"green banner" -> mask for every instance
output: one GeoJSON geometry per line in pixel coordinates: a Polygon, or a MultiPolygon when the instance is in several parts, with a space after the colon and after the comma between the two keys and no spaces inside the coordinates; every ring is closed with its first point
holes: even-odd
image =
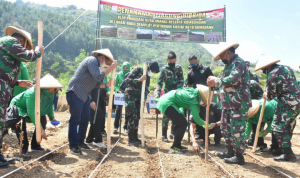
{"type": "Polygon", "coordinates": [[[206,43],[214,43],[223,42],[225,29],[224,31],[225,24],[224,21],[225,13],[225,9],[223,8],[206,11],[196,12],[168,12],[145,10],[126,6],[112,3],[105,1],[100,1],[100,31],[99,38],[105,38],[135,40],[157,41],[176,42],[206,43]]]}

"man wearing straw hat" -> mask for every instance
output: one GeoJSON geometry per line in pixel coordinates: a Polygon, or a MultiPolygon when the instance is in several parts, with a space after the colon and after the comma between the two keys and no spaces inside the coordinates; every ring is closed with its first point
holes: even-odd
{"type": "MultiPolygon", "coordinates": [[[[2,146],[2,134],[5,122],[6,109],[9,102],[11,98],[12,92],[14,86],[26,87],[30,87],[32,85],[30,81],[17,81],[20,70],[21,72],[20,65],[21,62],[32,62],[43,55],[44,51],[44,47],[36,47],[36,50],[33,50],[33,46],[31,41],[31,37],[30,33],[12,26],[8,26],[5,31],[5,37],[0,38],[0,83],[1,87],[0,96],[0,149],[2,146]]],[[[0,167],[5,166],[8,164],[4,159],[2,154],[0,152],[0,167]]]]}
{"type": "MultiPolygon", "coordinates": [[[[23,136],[23,141],[22,154],[28,154],[28,148],[29,144],[27,136],[26,127],[26,122],[33,123],[35,126],[35,88],[33,87],[25,91],[14,97],[11,102],[9,106],[16,105],[19,116],[23,117],[22,128],[23,133],[24,132],[23,136]]],[[[46,122],[46,114],[51,121],[54,117],[53,105],[54,97],[53,93],[59,89],[63,87],[54,77],[48,74],[41,79],[40,86],[41,90],[40,103],[40,114],[41,118],[40,119],[42,127],[41,128],[41,136],[47,141],[47,137],[45,132],[47,120],[46,122]]],[[[36,128],[31,141],[31,150],[40,152],[45,150],[37,143],[36,138],[36,128]]],[[[20,142],[19,135],[21,132],[20,127],[16,127],[16,134],[20,142]]]]}
{"type": "Polygon", "coordinates": [[[278,103],[276,108],[274,117],[272,125],[272,130],[279,144],[279,146],[283,153],[279,156],[274,158],[275,161],[292,161],[296,160],[296,157],[292,150],[291,145],[291,140],[293,135],[293,131],[296,125],[296,118],[300,112],[300,87],[297,82],[296,78],[293,71],[290,67],[276,64],[281,60],[265,55],[262,55],[261,58],[256,65],[255,71],[263,70],[263,73],[267,75],[266,87],[266,91],[263,95],[263,98],[271,100],[277,97],[278,103]]]}
{"type": "Polygon", "coordinates": [[[92,54],[93,55],[86,58],[81,62],[74,75],[69,82],[67,88],[66,95],[67,101],[70,107],[70,116],[68,136],[69,142],[70,152],[73,154],[82,155],[81,149],[90,150],[90,147],[85,144],[84,142],[88,125],[90,118],[90,95],[89,95],[94,88],[104,88],[112,86],[111,80],[107,83],[101,83],[107,75],[117,67],[117,61],[114,61],[111,53],[109,49],[100,49],[102,50],[93,51],[92,54]],[[104,71],[100,73],[99,67],[105,65],[111,65],[104,71]]]}
{"type": "Polygon", "coordinates": [[[245,141],[245,129],[247,121],[248,109],[252,106],[249,86],[250,82],[249,77],[249,72],[247,68],[246,64],[243,59],[238,56],[235,52],[239,45],[240,44],[231,44],[226,42],[218,44],[221,52],[213,59],[216,61],[221,59],[225,66],[220,79],[213,76],[210,76],[207,81],[208,86],[212,87],[216,87],[219,91],[219,99],[221,106],[223,110],[222,113],[221,126],[222,134],[225,140],[228,150],[227,152],[216,152],[216,155],[221,158],[224,158],[225,163],[233,164],[237,164],[244,165],[245,161],[243,155],[246,146],[245,141]]]}

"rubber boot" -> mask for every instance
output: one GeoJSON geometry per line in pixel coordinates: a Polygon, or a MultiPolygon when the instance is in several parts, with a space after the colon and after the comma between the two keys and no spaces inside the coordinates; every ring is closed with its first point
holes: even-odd
{"type": "Polygon", "coordinates": [[[9,163],[7,161],[1,153],[0,151],[0,168],[2,168],[8,166],[9,163]]]}
{"type": "Polygon", "coordinates": [[[171,128],[171,132],[169,136],[170,139],[174,139],[175,135],[175,126],[172,125],[171,128]]]}
{"type": "Polygon", "coordinates": [[[162,141],[164,142],[168,142],[167,133],[167,129],[168,128],[164,127],[162,129],[162,141]]]}
{"type": "Polygon", "coordinates": [[[136,141],[134,133],[135,131],[132,129],[128,131],[128,146],[139,146],[141,143],[137,141],[136,141]]]}
{"type": "Polygon", "coordinates": [[[272,158],[276,161],[296,161],[297,159],[291,148],[292,147],[288,147],[286,148],[281,148],[283,152],[284,153],[279,156],[277,157],[272,158]]]}
{"type": "Polygon", "coordinates": [[[244,165],[245,163],[244,157],[242,153],[239,153],[235,152],[234,156],[230,158],[224,158],[224,162],[229,164],[233,164],[244,165]]]}
{"type": "Polygon", "coordinates": [[[216,156],[217,156],[222,159],[226,158],[230,158],[234,156],[233,146],[227,146],[228,151],[226,152],[216,152],[216,156]]]}

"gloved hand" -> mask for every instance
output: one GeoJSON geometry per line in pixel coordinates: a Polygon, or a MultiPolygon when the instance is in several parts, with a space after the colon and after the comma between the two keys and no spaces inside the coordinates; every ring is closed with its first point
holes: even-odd
{"type": "MultiPolygon", "coordinates": [[[[205,129],[206,129],[206,126],[204,125],[201,126],[205,129]]],[[[211,125],[209,125],[209,128],[211,128],[211,125]]]]}

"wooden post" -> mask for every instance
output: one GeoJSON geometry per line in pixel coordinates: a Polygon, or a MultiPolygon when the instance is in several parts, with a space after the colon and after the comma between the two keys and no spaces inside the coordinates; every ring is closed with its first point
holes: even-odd
{"type": "MultiPolygon", "coordinates": [[[[142,84],[141,99],[140,109],[140,113],[141,129],[141,135],[142,147],[144,147],[145,138],[144,137],[144,129],[143,114],[144,106],[145,92],[146,80],[144,80],[142,84]]],[[[148,74],[147,73],[147,63],[144,63],[143,74],[144,75],[148,74]]]]}
{"type": "Polygon", "coordinates": [[[265,98],[262,106],[259,120],[257,126],[256,131],[255,138],[253,146],[252,152],[255,153],[257,145],[258,140],[259,132],[261,125],[261,124],[263,117],[266,103],[266,99],[265,98]]]}
{"type": "Polygon", "coordinates": [[[205,131],[205,160],[207,163],[208,159],[208,155],[209,141],[209,114],[211,99],[211,87],[209,87],[209,94],[207,99],[206,112],[206,126],[207,124],[205,131]]]}
{"type": "Polygon", "coordinates": [[[107,126],[107,152],[109,152],[111,148],[111,121],[112,107],[113,101],[114,85],[113,85],[115,78],[115,69],[114,69],[111,74],[112,83],[110,89],[109,102],[108,109],[107,126]]]}
{"type": "MultiPolygon", "coordinates": [[[[39,145],[40,145],[41,141],[41,133],[40,116],[40,81],[41,73],[42,57],[39,57],[37,61],[36,76],[35,97],[35,116],[36,134],[36,140],[39,145]]],[[[38,21],[38,46],[41,47],[43,46],[43,23],[42,21],[38,21]]]]}

